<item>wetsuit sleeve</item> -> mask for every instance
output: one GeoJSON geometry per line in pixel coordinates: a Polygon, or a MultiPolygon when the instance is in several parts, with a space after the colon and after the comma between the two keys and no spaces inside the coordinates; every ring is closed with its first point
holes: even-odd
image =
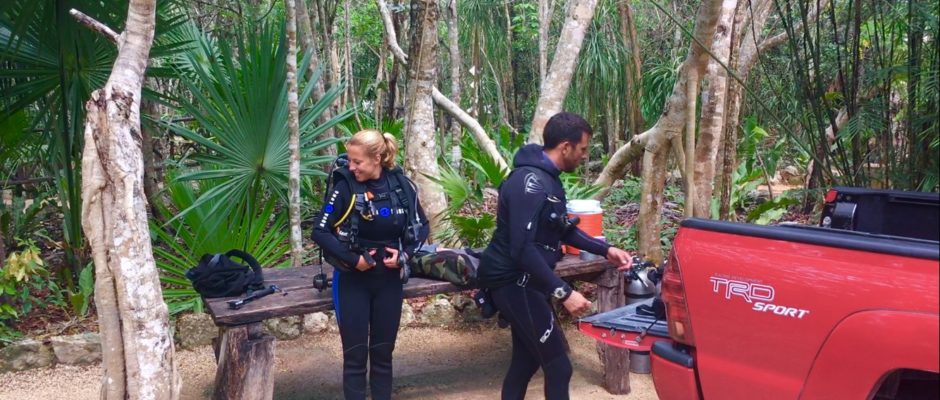
{"type": "Polygon", "coordinates": [[[514,173],[502,186],[500,197],[505,199],[509,217],[509,237],[510,255],[514,263],[544,287],[549,288],[567,287],[565,282],[556,276],[539,251],[534,241],[535,233],[538,223],[536,216],[541,210],[540,206],[546,199],[543,183],[539,184],[537,177],[532,177],[533,173],[514,173]]]}
{"type": "Polygon", "coordinates": [[[347,182],[341,180],[335,185],[332,193],[328,194],[326,202],[320,212],[316,214],[312,236],[313,241],[326,252],[347,264],[353,266],[358,263],[360,255],[353,252],[340,242],[335,233],[336,226],[348,212],[356,212],[349,209],[352,202],[351,190],[347,182]]]}
{"type": "Polygon", "coordinates": [[[565,244],[573,246],[577,248],[597,255],[606,256],[608,250],[611,246],[605,242],[590,236],[580,229],[576,228],[571,230],[561,239],[565,244]]]}

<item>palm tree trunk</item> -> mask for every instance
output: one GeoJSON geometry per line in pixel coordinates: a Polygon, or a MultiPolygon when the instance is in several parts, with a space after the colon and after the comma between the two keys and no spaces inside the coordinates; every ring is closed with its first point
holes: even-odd
{"type": "Polygon", "coordinates": [[[542,131],[549,118],[561,111],[563,103],[568,91],[587,29],[591,22],[598,0],[572,0],[566,20],[561,32],[556,50],[548,74],[541,87],[539,99],[536,107],[528,140],[531,143],[542,143],[542,131]]]}
{"type": "Polygon", "coordinates": [[[130,0],[126,26],[111,74],[105,87],[92,93],[90,100],[86,103],[85,144],[82,156],[82,226],[91,248],[96,271],[95,298],[102,341],[102,399],[144,398],[153,399],[175,399],[179,397],[181,382],[174,359],[174,348],[169,326],[169,312],[163,300],[159,277],[153,257],[148,222],[146,197],[143,191],[143,170],[140,129],[140,108],[141,90],[154,34],[156,10],[155,0],[130,0]]]}

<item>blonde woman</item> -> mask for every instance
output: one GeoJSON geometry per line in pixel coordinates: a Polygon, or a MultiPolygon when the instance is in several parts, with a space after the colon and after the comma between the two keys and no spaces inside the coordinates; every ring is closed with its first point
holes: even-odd
{"type": "Polygon", "coordinates": [[[347,155],[338,159],[338,166],[332,173],[331,186],[325,196],[323,209],[315,221],[313,239],[321,248],[327,261],[335,267],[333,278],[333,298],[344,351],[343,379],[344,395],[347,400],[366,398],[366,373],[368,369],[371,398],[377,400],[390,399],[392,388],[392,356],[399,326],[403,296],[402,284],[407,278],[405,262],[428,236],[427,220],[418,201],[416,187],[395,164],[398,145],[393,135],[375,130],[364,130],[356,133],[346,144],[347,155]]]}

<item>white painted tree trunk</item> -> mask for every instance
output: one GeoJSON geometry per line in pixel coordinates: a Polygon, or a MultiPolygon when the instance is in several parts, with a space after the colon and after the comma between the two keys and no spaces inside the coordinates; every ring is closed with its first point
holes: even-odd
{"type": "Polygon", "coordinates": [[[550,68],[540,88],[540,94],[536,107],[529,135],[528,142],[541,144],[544,126],[551,117],[562,110],[563,103],[567,95],[573,73],[577,65],[578,58],[584,37],[593,17],[598,0],[572,0],[568,11],[568,15],[562,29],[550,68]]]}
{"type": "Polygon", "coordinates": [[[168,308],[163,301],[158,272],[153,258],[147,215],[147,203],[143,187],[143,165],[141,149],[140,105],[142,84],[155,29],[155,0],[130,0],[125,32],[117,41],[119,53],[105,87],[92,93],[86,105],[85,142],[82,159],[82,225],[91,250],[96,272],[95,300],[99,318],[99,330],[102,338],[103,374],[101,397],[105,399],[175,399],[179,397],[181,383],[174,359],[174,344],[170,333],[168,308]]]}
{"type": "MultiPolygon", "coordinates": [[[[297,24],[295,0],[285,0],[287,41],[288,49],[287,54],[286,71],[288,106],[289,150],[290,154],[289,171],[289,191],[288,195],[290,227],[291,263],[294,268],[301,268],[303,261],[303,241],[301,231],[300,198],[300,145],[297,66],[297,24]]],[[[302,2],[305,0],[296,0],[302,2]]]]}
{"type": "Polygon", "coordinates": [[[433,99],[434,85],[437,79],[438,43],[437,23],[439,14],[437,4],[432,0],[412,0],[412,14],[413,21],[408,86],[406,100],[406,116],[404,126],[405,154],[405,171],[415,182],[419,189],[420,201],[431,222],[432,233],[440,229],[446,202],[443,192],[428,177],[439,177],[438,152],[434,119],[433,99]]]}

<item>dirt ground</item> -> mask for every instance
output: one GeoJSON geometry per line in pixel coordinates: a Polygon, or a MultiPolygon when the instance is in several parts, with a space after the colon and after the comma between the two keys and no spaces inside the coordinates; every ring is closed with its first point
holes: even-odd
{"type": "MultiPolygon", "coordinates": [[[[423,399],[486,400],[499,398],[501,380],[509,363],[511,343],[509,331],[478,324],[457,329],[435,328],[405,328],[400,332],[395,354],[394,398],[399,399],[423,399]]],[[[274,398],[287,400],[314,399],[342,399],[340,340],[337,333],[322,333],[277,343],[274,398]]],[[[100,371],[98,366],[79,367],[59,366],[55,368],[0,374],[0,400],[53,399],[67,398],[74,400],[98,398],[100,371]]],[[[593,340],[578,332],[572,326],[565,329],[570,344],[574,373],[571,383],[571,398],[596,400],[619,399],[657,399],[649,375],[630,374],[631,394],[619,396],[610,395],[601,386],[602,372],[593,340]]],[[[214,358],[209,346],[192,351],[178,351],[177,358],[183,379],[182,399],[206,399],[211,393],[215,368],[214,358]]],[[[537,373],[530,384],[527,399],[541,399],[543,384],[541,373],[537,373]]]]}

